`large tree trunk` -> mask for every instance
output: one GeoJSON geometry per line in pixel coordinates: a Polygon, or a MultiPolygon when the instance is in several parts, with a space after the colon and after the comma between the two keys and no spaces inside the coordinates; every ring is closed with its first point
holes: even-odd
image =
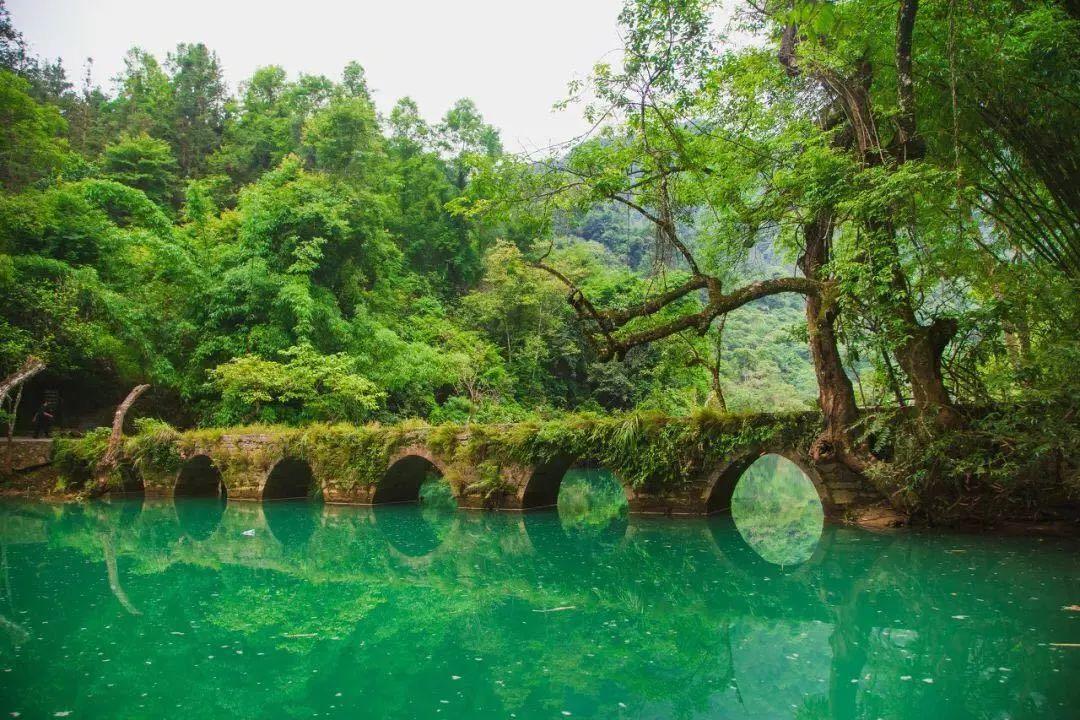
{"type": "MultiPolygon", "coordinates": [[[[930,326],[924,326],[917,319],[908,283],[899,262],[900,255],[897,250],[893,270],[893,286],[897,294],[898,314],[905,329],[906,339],[896,351],[897,360],[909,378],[914,403],[923,417],[935,417],[941,424],[951,424],[955,419],[955,412],[942,375],[942,353],[957,330],[956,320],[949,318],[936,318],[930,326]]],[[[897,12],[894,55],[896,64],[898,97],[897,132],[892,153],[896,166],[925,156],[925,142],[917,130],[913,62],[913,43],[916,17],[919,9],[919,0],[901,0],[897,12]]],[[[882,226],[888,228],[889,236],[895,242],[895,228],[891,222],[883,222],[882,226]]]]}
{"type": "Polygon", "coordinates": [[[948,425],[955,423],[956,413],[944,381],[942,370],[942,357],[945,347],[957,331],[956,320],[949,318],[938,318],[929,326],[920,325],[912,316],[908,318],[908,338],[896,351],[896,358],[910,381],[914,404],[922,416],[934,419],[941,424],[948,425]]]}
{"type": "MultiPolygon", "coordinates": [[[[853,386],[844,369],[835,331],[836,307],[823,292],[806,296],[806,312],[809,340],[809,348],[818,384],[820,405],[825,419],[825,432],[815,442],[811,452],[817,461],[835,460],[847,464],[855,470],[861,470],[863,466],[851,429],[859,416],[853,386]]],[[[822,268],[828,258],[828,250],[833,228],[832,217],[828,212],[820,212],[814,220],[804,225],[805,250],[799,260],[800,268],[807,278],[823,282],[822,268]]]]}
{"type": "Polygon", "coordinates": [[[893,348],[893,354],[910,383],[913,403],[921,417],[932,419],[943,425],[953,424],[956,419],[956,412],[945,384],[942,369],[942,358],[945,347],[957,332],[957,321],[952,318],[935,318],[930,325],[923,325],[917,317],[911,289],[906,275],[900,263],[901,254],[896,239],[896,228],[890,220],[878,219],[865,223],[869,233],[877,237],[876,242],[889,243],[888,260],[878,260],[875,269],[880,272],[887,270],[881,263],[891,263],[890,298],[890,312],[894,319],[896,329],[903,333],[905,339],[893,348]]]}
{"type": "Polygon", "coordinates": [[[891,288],[893,297],[892,311],[905,338],[894,350],[895,358],[910,382],[913,403],[921,417],[933,419],[944,425],[952,424],[956,418],[955,410],[944,380],[942,369],[942,358],[945,347],[957,332],[957,320],[950,318],[935,318],[930,325],[923,325],[917,318],[911,290],[900,263],[900,253],[895,243],[896,231],[891,222],[869,223],[870,233],[878,233],[891,244],[892,266],[891,288]]]}
{"type": "MultiPolygon", "coordinates": [[[[901,0],[897,13],[894,56],[896,65],[898,98],[897,133],[889,147],[883,147],[877,133],[870,94],[874,70],[866,59],[857,62],[850,76],[845,77],[825,68],[814,66],[813,72],[826,92],[832,95],[836,106],[845,109],[842,117],[847,129],[834,142],[854,151],[865,168],[885,164],[895,167],[923,156],[926,146],[918,132],[913,64],[913,36],[919,0],[901,0]]],[[[941,357],[945,346],[956,332],[955,320],[939,319],[927,328],[917,321],[906,276],[899,264],[899,252],[895,252],[892,270],[892,287],[895,304],[892,310],[908,339],[896,352],[896,357],[911,383],[915,405],[924,416],[934,416],[940,421],[949,423],[955,416],[941,372],[941,357]]],[[[854,402],[850,382],[833,375],[827,342],[831,333],[831,325],[815,321],[808,301],[807,310],[812,334],[816,326],[823,331],[816,342],[811,336],[811,351],[823,351],[819,372],[820,387],[837,389],[837,397],[843,398],[843,384],[854,402]]],[[[789,26],[782,34],[778,58],[791,75],[803,72],[798,51],[800,36],[797,26],[789,26]]],[[[896,245],[895,227],[889,216],[866,221],[867,230],[896,245]]],[[[847,410],[842,403],[831,410],[840,418],[847,410]]],[[[823,410],[827,413],[826,398],[822,396],[823,410]]],[[[808,254],[814,244],[808,241],[808,254]]]]}
{"type": "Polygon", "coordinates": [[[118,407],[115,413],[112,429],[106,452],[96,467],[94,484],[90,491],[91,496],[98,496],[104,494],[108,489],[108,485],[111,474],[118,464],[120,445],[122,438],[122,428],[126,414],[131,406],[150,386],[146,383],[135,387],[118,407]]]}

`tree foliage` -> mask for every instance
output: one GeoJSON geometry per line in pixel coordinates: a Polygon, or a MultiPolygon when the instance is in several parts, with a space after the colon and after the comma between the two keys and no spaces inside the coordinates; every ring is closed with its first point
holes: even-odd
{"type": "Polygon", "coordinates": [[[620,62],[597,64],[588,80],[572,85],[568,108],[580,98],[594,132],[542,155],[510,154],[474,102],[462,98],[434,121],[406,96],[384,116],[376,110],[362,66],[350,62],[337,79],[260,67],[232,95],[215,52],[200,43],[182,44],[162,58],[134,47],[112,91],[68,83],[61,64],[34,58],[5,10],[0,11],[0,288],[0,370],[34,353],[49,362],[48,383],[82,390],[77,410],[90,414],[128,384],[149,379],[161,392],[139,406],[182,422],[361,420],[505,421],[579,410],[649,409],[684,415],[703,405],[731,410],[796,410],[818,403],[827,418],[828,443],[842,459],[861,462],[874,450],[849,434],[857,406],[916,404],[925,417],[946,422],[959,405],[1074,398],[1080,310],[1076,300],[1077,236],[1077,16],[1059,2],[982,4],[903,0],[883,12],[879,2],[764,2],[741,5],[734,22],[756,42],[732,45],[708,0],[628,0],[618,20],[624,45],[620,62]]]}

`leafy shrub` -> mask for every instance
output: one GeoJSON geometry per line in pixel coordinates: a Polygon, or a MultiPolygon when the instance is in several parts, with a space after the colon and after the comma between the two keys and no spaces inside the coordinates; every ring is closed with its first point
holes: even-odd
{"type": "Polygon", "coordinates": [[[87,432],[84,436],[77,438],[58,438],[54,440],[54,450],[53,461],[59,472],[68,487],[80,487],[90,480],[97,465],[106,452],[111,429],[107,427],[100,427],[87,432]]]}

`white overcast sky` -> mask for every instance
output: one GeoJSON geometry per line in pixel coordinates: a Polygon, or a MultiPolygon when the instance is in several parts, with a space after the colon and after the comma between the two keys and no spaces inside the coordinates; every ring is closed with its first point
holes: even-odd
{"type": "Polygon", "coordinates": [[[338,78],[347,61],[358,60],[365,68],[379,108],[387,112],[400,96],[413,96],[428,119],[435,120],[459,97],[474,98],[486,119],[500,129],[508,150],[532,149],[567,140],[586,129],[579,107],[553,113],[552,104],[565,97],[569,80],[586,76],[595,61],[618,58],[619,41],[616,20],[622,0],[308,0],[287,2],[263,0],[7,0],[13,22],[36,53],[48,58],[62,57],[71,79],[81,79],[85,57],[94,59],[94,81],[110,89],[126,51],[136,45],[161,57],[179,42],[203,42],[217,52],[233,89],[261,65],[280,64],[294,77],[302,72],[338,78]]]}

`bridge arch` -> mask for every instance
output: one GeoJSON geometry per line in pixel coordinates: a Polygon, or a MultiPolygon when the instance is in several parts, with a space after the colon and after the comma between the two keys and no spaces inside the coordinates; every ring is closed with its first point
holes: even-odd
{"type": "MultiPolygon", "coordinates": [[[[580,467],[590,467],[603,468],[603,466],[590,460],[569,455],[561,455],[536,464],[529,473],[525,482],[520,486],[517,496],[519,507],[523,510],[552,508],[557,507],[563,480],[569,470],[580,467]]],[[[633,494],[615,473],[611,473],[615,480],[619,485],[628,504],[633,500],[633,494]]]]}
{"type": "Polygon", "coordinates": [[[785,453],[750,453],[722,469],[714,487],[709,508],[712,513],[726,511],[728,518],[710,521],[710,530],[729,558],[747,570],[765,574],[769,571],[789,573],[820,555],[828,497],[827,490],[812,468],[785,453]],[[743,485],[753,466],[761,465],[755,479],[763,484],[743,485]]]}
{"type": "Polygon", "coordinates": [[[813,464],[797,452],[783,449],[756,448],[733,458],[719,465],[707,476],[702,498],[707,514],[730,513],[731,502],[737,485],[751,465],[766,455],[777,455],[794,464],[813,484],[826,515],[829,516],[833,506],[832,497],[827,485],[813,464]]]}
{"type": "Polygon", "coordinates": [[[179,497],[214,497],[226,499],[228,493],[220,471],[209,456],[204,454],[200,454],[187,459],[180,468],[173,490],[173,495],[179,497]]]}
{"type": "Polygon", "coordinates": [[[319,489],[310,466],[306,461],[294,457],[286,456],[273,465],[266,477],[261,493],[261,499],[265,501],[272,500],[311,499],[317,496],[319,489]]]}
{"type": "Polygon", "coordinates": [[[422,447],[411,447],[401,451],[392,458],[384,475],[376,485],[372,497],[372,504],[420,502],[420,490],[425,480],[432,476],[442,478],[445,474],[443,465],[430,451],[422,447]]]}
{"type": "Polygon", "coordinates": [[[534,509],[552,507],[556,506],[562,479],[567,471],[571,468],[575,460],[574,456],[566,455],[561,455],[535,465],[527,479],[521,487],[519,493],[520,505],[522,509],[534,509]]]}
{"type": "Polygon", "coordinates": [[[110,491],[110,494],[135,495],[141,495],[145,494],[145,487],[142,475],[136,466],[126,463],[120,465],[119,470],[121,483],[119,489],[110,491]]]}

